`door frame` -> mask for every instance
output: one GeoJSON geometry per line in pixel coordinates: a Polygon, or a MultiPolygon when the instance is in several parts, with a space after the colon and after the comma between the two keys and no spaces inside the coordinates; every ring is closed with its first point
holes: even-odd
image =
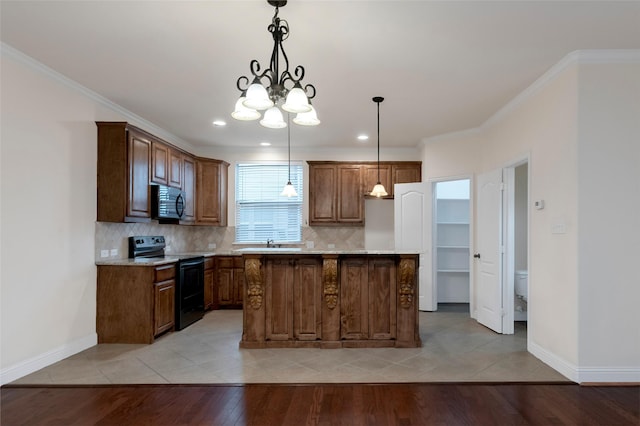
{"type": "Polygon", "coordinates": [[[464,174],[462,175],[446,176],[429,178],[427,181],[431,186],[432,193],[431,208],[431,244],[432,282],[434,283],[433,302],[437,311],[437,291],[438,287],[437,276],[437,241],[436,210],[436,184],[443,182],[461,180],[469,180],[469,279],[469,310],[471,318],[476,318],[475,289],[475,272],[472,254],[474,245],[475,225],[475,218],[474,214],[475,210],[474,191],[475,180],[473,174],[464,174]]]}
{"type": "MultiPolygon", "coordinates": [[[[528,153],[518,159],[512,161],[507,165],[503,167],[503,181],[505,185],[503,208],[503,219],[504,250],[505,258],[503,264],[503,309],[505,313],[503,317],[503,334],[513,334],[515,317],[514,311],[515,301],[515,168],[524,164],[528,164],[527,175],[527,268],[530,269],[530,229],[531,183],[531,167],[530,154],[528,153]]],[[[530,298],[528,298],[528,314],[530,314],[529,304],[530,298]]],[[[529,318],[527,326],[529,328],[529,318]]],[[[530,336],[531,332],[526,334],[530,336]]]]}

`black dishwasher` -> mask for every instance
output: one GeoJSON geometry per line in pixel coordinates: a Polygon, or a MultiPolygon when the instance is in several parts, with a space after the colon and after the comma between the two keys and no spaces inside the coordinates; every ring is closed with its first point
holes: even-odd
{"type": "Polygon", "coordinates": [[[175,330],[181,330],[204,317],[204,256],[179,259],[176,268],[176,285],[175,294],[176,298],[175,313],[175,330]]]}

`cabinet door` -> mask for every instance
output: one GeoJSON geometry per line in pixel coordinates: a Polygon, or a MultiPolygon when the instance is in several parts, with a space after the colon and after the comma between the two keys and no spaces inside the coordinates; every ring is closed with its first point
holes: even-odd
{"type": "Polygon", "coordinates": [[[293,339],[293,285],[294,273],[293,266],[289,259],[272,258],[266,261],[265,316],[265,336],[267,340],[289,340],[293,339]]]}
{"type": "Polygon", "coordinates": [[[310,180],[309,184],[310,188],[309,192],[310,196],[309,207],[310,205],[309,220],[311,225],[318,224],[334,223],[337,218],[336,212],[337,168],[335,165],[326,165],[310,165],[310,169],[309,176],[310,180]]]}
{"type": "Polygon", "coordinates": [[[204,275],[204,309],[207,310],[212,309],[214,304],[214,275],[213,270],[205,270],[204,275]]]}
{"type": "Polygon", "coordinates": [[[233,295],[233,270],[230,268],[218,268],[216,275],[217,275],[217,288],[218,304],[221,306],[226,306],[234,304],[233,295]]]}
{"type": "Polygon", "coordinates": [[[182,181],[183,177],[182,168],[183,168],[182,155],[179,151],[172,149],[169,150],[168,171],[168,185],[174,187],[182,189],[182,181]]]}
{"type": "Polygon", "coordinates": [[[234,300],[234,305],[242,306],[244,299],[244,268],[233,268],[233,278],[234,300]]]}
{"type": "Polygon", "coordinates": [[[396,338],[396,274],[395,261],[390,258],[369,258],[368,268],[369,330],[369,338],[387,340],[396,338]]]}
{"type": "Polygon", "coordinates": [[[149,186],[150,178],[150,168],[151,142],[136,132],[130,130],[128,142],[128,169],[129,175],[127,209],[127,216],[148,218],[151,216],[150,209],[150,190],[149,186]]]}
{"type": "Polygon", "coordinates": [[[338,179],[337,203],[338,203],[337,219],[339,223],[360,224],[364,224],[364,201],[362,191],[363,186],[362,175],[362,167],[359,165],[339,165],[337,169],[338,179]]]}
{"type": "Polygon", "coordinates": [[[341,261],[340,270],[340,292],[341,338],[346,340],[355,339],[367,339],[369,334],[368,329],[368,264],[366,258],[348,258],[341,261]]]}
{"type": "Polygon", "coordinates": [[[322,294],[321,296],[322,282],[321,261],[318,259],[298,259],[295,264],[294,271],[294,281],[293,294],[294,310],[293,314],[294,336],[296,340],[320,340],[322,336],[322,294]]]}
{"type": "Polygon", "coordinates": [[[166,185],[168,184],[169,170],[168,166],[169,158],[169,147],[159,142],[154,141],[152,144],[151,163],[151,171],[152,169],[151,181],[155,183],[166,185]]]}
{"type": "Polygon", "coordinates": [[[421,166],[420,162],[415,164],[394,164],[392,167],[392,177],[393,183],[406,183],[421,182],[421,166]]]}
{"type": "Polygon", "coordinates": [[[195,161],[191,156],[182,155],[182,167],[183,175],[182,182],[185,195],[184,214],[182,220],[191,222],[195,221],[195,199],[196,195],[195,186],[195,161]]]}
{"type": "Polygon", "coordinates": [[[196,223],[201,224],[221,226],[226,226],[226,217],[227,211],[226,206],[227,164],[217,161],[210,161],[197,159],[196,162],[196,223]]]}
{"type": "Polygon", "coordinates": [[[391,197],[392,192],[391,165],[386,165],[382,164],[378,169],[378,165],[367,165],[363,166],[364,174],[364,194],[368,195],[379,180],[383,185],[391,197]]]}
{"type": "Polygon", "coordinates": [[[175,305],[175,280],[169,280],[154,284],[154,335],[157,335],[174,327],[175,322],[175,313],[174,309],[175,305]]]}

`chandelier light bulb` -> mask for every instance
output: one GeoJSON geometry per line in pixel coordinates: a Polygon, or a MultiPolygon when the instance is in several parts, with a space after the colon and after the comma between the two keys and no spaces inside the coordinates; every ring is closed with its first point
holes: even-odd
{"type": "Polygon", "coordinates": [[[275,105],[267,110],[264,114],[264,118],[260,122],[261,125],[268,128],[276,129],[285,128],[287,125],[283,118],[282,112],[275,105]]]}
{"type": "Polygon", "coordinates": [[[240,97],[236,103],[234,111],[230,115],[235,119],[243,121],[250,121],[255,120],[261,117],[261,114],[257,110],[245,107],[243,103],[247,97],[242,96],[244,97],[240,97]]]}

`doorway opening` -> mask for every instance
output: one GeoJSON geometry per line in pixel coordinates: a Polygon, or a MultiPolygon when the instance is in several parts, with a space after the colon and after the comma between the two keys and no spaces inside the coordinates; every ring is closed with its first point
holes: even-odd
{"type": "MultiPolygon", "coordinates": [[[[513,312],[513,320],[516,327],[520,322],[520,327],[525,326],[528,316],[528,236],[529,220],[528,216],[529,208],[529,168],[527,160],[516,163],[505,169],[505,181],[507,190],[505,196],[506,200],[505,207],[505,232],[506,254],[504,274],[505,278],[505,308],[513,312]]],[[[511,324],[505,324],[505,333],[509,331],[511,324]]]]}
{"type": "Polygon", "coordinates": [[[464,305],[468,310],[471,299],[470,272],[470,219],[471,215],[470,192],[470,179],[458,179],[454,180],[434,182],[434,205],[433,212],[434,245],[433,249],[435,270],[434,280],[436,291],[438,308],[443,308],[444,303],[459,310],[464,305]]]}

